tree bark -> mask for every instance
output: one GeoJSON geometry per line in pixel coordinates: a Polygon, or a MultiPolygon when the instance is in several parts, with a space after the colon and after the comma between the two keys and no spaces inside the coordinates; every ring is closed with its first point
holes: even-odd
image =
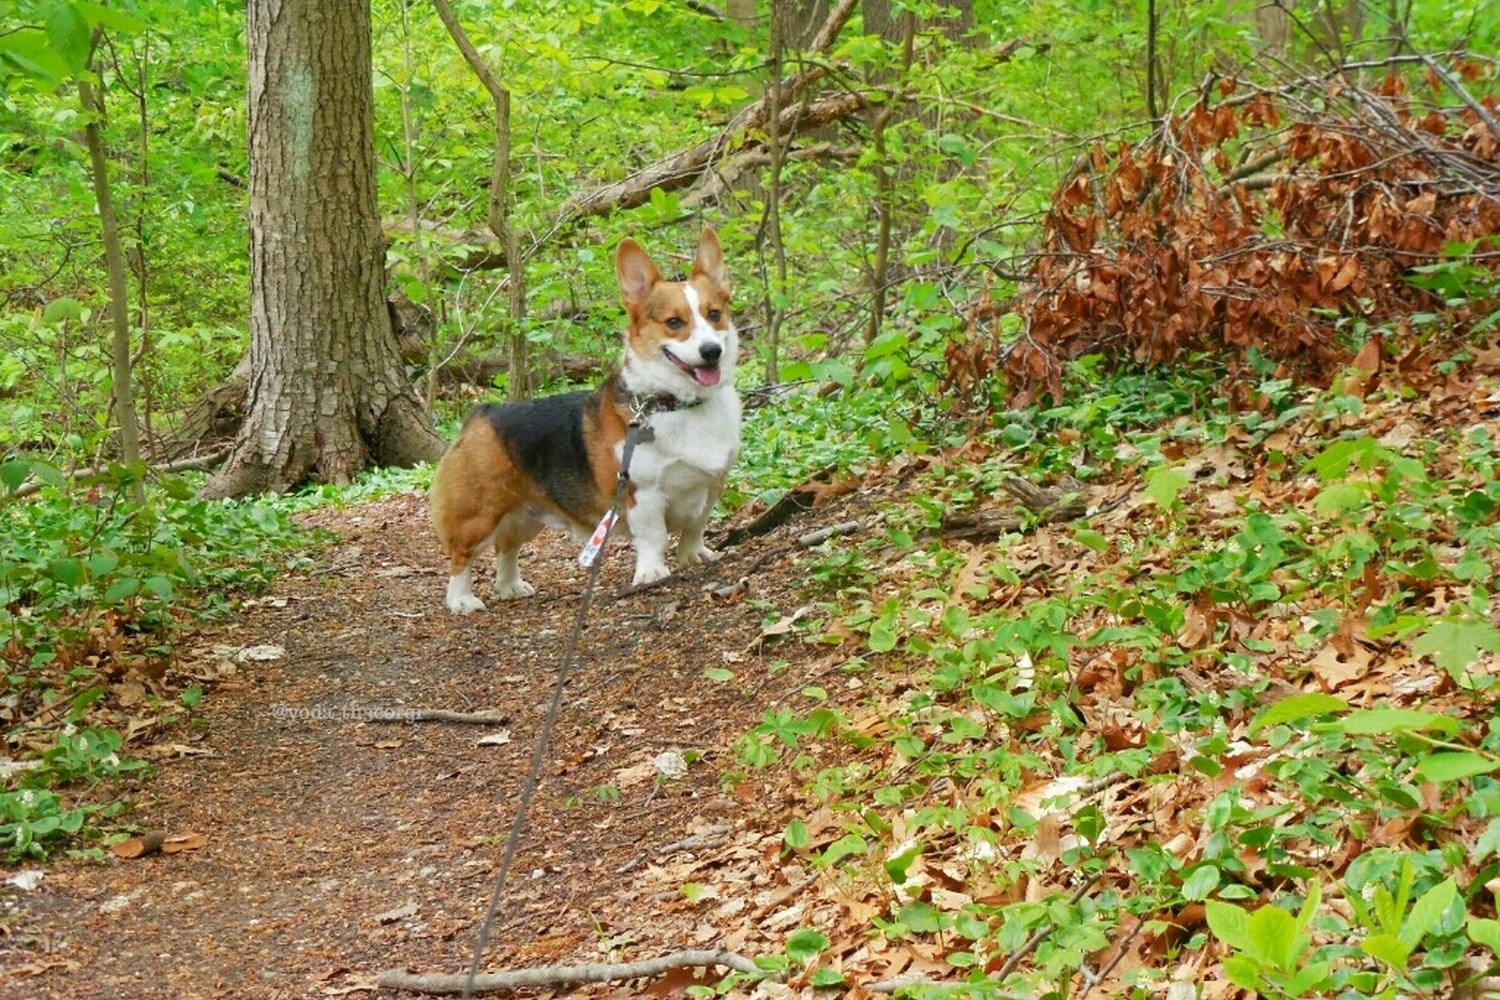
{"type": "Polygon", "coordinates": [[[209,497],[287,490],[311,478],[343,484],[368,463],[407,464],[440,456],[443,447],[407,382],[383,296],[383,249],[376,200],[369,0],[250,0],[248,7],[249,86],[248,91],[251,286],[249,395],[246,416],[225,469],[204,488],[209,497]]]}
{"type": "MultiPolygon", "coordinates": [[[[109,184],[107,160],[105,156],[99,123],[103,113],[102,98],[97,99],[89,80],[82,76],[78,82],[79,98],[85,118],[85,142],[89,152],[93,186],[101,225],[110,296],[109,309],[112,329],[111,354],[115,416],[120,436],[120,459],[127,464],[138,463],[141,457],[139,435],[133,388],[125,261],[109,184]]],[[[141,503],[145,501],[144,485],[138,481],[131,488],[132,498],[141,503]]],[[[93,73],[91,64],[86,73],[93,73]]]]}

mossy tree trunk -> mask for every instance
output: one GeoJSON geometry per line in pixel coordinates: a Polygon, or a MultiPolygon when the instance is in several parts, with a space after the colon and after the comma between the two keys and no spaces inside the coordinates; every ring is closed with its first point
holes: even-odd
{"type": "Polygon", "coordinates": [[[248,99],[251,285],[249,379],[245,418],[226,466],[205,488],[210,497],[286,490],[312,479],[343,484],[368,463],[402,465],[437,457],[443,449],[407,379],[383,295],[384,263],[376,196],[369,0],[250,0],[248,7],[249,86],[248,99]]]}

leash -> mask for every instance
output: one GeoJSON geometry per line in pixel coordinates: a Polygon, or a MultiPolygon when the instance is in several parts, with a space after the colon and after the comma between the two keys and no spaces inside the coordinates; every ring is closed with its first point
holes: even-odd
{"type": "Polygon", "coordinates": [[[645,422],[658,409],[649,397],[632,401],[630,419],[622,451],[620,468],[611,504],[578,559],[590,570],[553,688],[548,709],[534,748],[530,766],[509,833],[496,882],[476,942],[462,992],[462,1000],[470,1000],[480,965],[518,848],[527,813],[539,780],[539,776],[559,713],[566,681],[572,672],[578,644],[603,566],[603,555],[617,520],[629,483],[629,469],[636,445],[651,441],[655,434],[645,422]]]}

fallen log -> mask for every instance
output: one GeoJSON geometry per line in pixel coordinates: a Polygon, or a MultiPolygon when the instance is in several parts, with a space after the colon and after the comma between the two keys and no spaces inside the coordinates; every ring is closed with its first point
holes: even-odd
{"type": "MultiPolygon", "coordinates": [[[[639,205],[649,200],[651,189],[675,190],[688,186],[744,134],[767,127],[771,106],[769,93],[735,114],[718,134],[687,149],[658,160],[622,180],[574,195],[565,202],[560,215],[565,222],[639,205]]],[[[809,86],[829,72],[823,65],[812,65],[782,81],[780,88],[783,110],[779,124],[785,123],[788,135],[801,110],[805,120],[813,117],[813,107],[821,105],[819,123],[798,122],[796,131],[807,131],[858,111],[866,105],[863,95],[843,94],[813,102],[806,108],[792,107],[809,86]]],[[[830,12],[809,49],[814,54],[826,53],[854,11],[856,0],[841,0],[830,12]]]]}

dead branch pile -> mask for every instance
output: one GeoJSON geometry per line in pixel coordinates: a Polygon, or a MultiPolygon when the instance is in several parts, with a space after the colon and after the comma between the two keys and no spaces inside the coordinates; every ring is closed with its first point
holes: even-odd
{"type": "MultiPolygon", "coordinates": [[[[1475,101],[1454,75],[1428,64],[1427,86],[1412,92],[1401,76],[1391,75],[1375,90],[1357,86],[1351,72],[1299,79],[1271,89],[1229,80],[1203,89],[1188,112],[1168,117],[1148,141],[1107,150],[1100,144],[1057,190],[1021,294],[1010,304],[1025,323],[1018,339],[1007,345],[1000,340],[999,309],[987,302],[971,319],[970,334],[947,351],[951,386],[966,394],[991,372],[1003,368],[1014,405],[1025,405],[1044,392],[1061,399],[1062,361],[1099,351],[1155,363],[1202,351],[1237,355],[1253,347],[1301,377],[1320,382],[1348,361],[1350,344],[1340,329],[1351,315],[1401,331],[1410,312],[1434,307],[1431,295],[1402,279],[1411,267],[1436,261],[1451,244],[1471,244],[1500,233],[1500,142],[1493,98],[1475,101]],[[1461,96],[1457,104],[1439,103],[1448,90],[1461,96]]],[[[1478,63],[1459,60],[1458,75],[1471,81],[1479,72],[1478,63]]],[[[1479,259],[1494,262],[1500,249],[1491,243],[1479,248],[1479,259]]]]}

